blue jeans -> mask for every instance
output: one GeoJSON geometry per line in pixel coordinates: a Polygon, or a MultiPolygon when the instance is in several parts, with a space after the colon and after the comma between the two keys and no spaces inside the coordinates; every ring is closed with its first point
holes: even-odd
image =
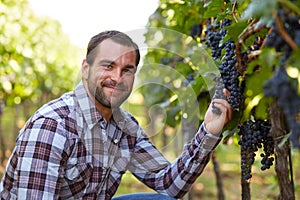
{"type": "Polygon", "coordinates": [[[135,193],[133,194],[128,194],[112,198],[112,200],[176,200],[175,198],[167,196],[162,194],[150,193],[135,193]]]}

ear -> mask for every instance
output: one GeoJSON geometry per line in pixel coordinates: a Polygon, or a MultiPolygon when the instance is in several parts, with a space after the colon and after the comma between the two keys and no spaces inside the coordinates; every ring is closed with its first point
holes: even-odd
{"type": "Polygon", "coordinates": [[[86,60],[85,58],[82,62],[81,70],[82,72],[82,78],[84,79],[88,79],[89,69],[89,65],[86,60]]]}

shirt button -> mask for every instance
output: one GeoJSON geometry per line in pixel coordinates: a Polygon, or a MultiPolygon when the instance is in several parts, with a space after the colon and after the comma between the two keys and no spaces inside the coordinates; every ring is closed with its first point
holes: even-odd
{"type": "Polygon", "coordinates": [[[119,122],[119,127],[122,129],[124,125],[124,122],[119,122]]]}

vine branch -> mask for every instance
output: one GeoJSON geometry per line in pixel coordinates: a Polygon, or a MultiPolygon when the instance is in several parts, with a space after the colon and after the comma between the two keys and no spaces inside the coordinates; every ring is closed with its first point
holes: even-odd
{"type": "Polygon", "coordinates": [[[273,14],[274,20],[276,24],[277,28],[277,31],[280,36],[286,41],[293,50],[298,50],[298,47],[297,46],[286,31],[285,30],[282,24],[282,22],[277,14],[277,13],[274,9],[273,14]]]}
{"type": "MultiPolygon", "coordinates": [[[[257,22],[257,21],[254,20],[240,35],[238,39],[238,40],[235,51],[237,61],[235,66],[239,73],[242,74],[243,74],[246,69],[246,66],[243,65],[242,60],[242,54],[241,49],[243,44],[246,39],[255,33],[260,31],[260,30],[264,28],[264,26],[255,26],[257,22]]],[[[251,58],[258,55],[260,51],[256,51],[252,53],[254,54],[252,55],[251,53],[251,58]]]]}
{"type": "Polygon", "coordinates": [[[237,22],[238,22],[237,18],[234,12],[237,4],[237,0],[235,0],[232,8],[232,12],[231,13],[236,23],[237,22]]]}

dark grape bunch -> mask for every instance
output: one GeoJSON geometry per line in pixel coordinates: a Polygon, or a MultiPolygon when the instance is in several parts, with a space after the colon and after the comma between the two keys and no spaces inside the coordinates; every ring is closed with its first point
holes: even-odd
{"type": "Polygon", "coordinates": [[[226,51],[224,59],[219,67],[220,72],[222,77],[225,88],[229,90],[230,94],[228,101],[230,105],[231,105],[233,109],[238,109],[241,107],[243,100],[243,90],[239,80],[240,74],[235,67],[236,60],[235,55],[235,45],[233,41],[229,40],[225,43],[225,51],[226,51]]]}
{"type": "MultiPolygon", "coordinates": [[[[284,30],[289,36],[293,41],[296,46],[300,47],[300,22],[299,24],[300,17],[292,12],[288,12],[288,11],[282,9],[278,9],[277,11],[277,15],[280,20],[284,30]]],[[[283,52],[283,54],[281,62],[283,63],[290,55],[292,51],[292,47],[284,40],[279,33],[279,28],[278,28],[276,23],[274,21],[272,24],[272,29],[271,33],[267,36],[267,40],[266,41],[265,46],[270,47],[274,47],[277,52],[283,52]]]]}
{"type": "MultiPolygon", "coordinates": [[[[213,98],[214,99],[226,99],[226,97],[223,91],[224,87],[224,85],[222,81],[222,78],[220,77],[216,77],[215,80],[216,84],[215,88],[215,92],[213,98]]],[[[219,109],[212,104],[212,112],[216,114],[220,115],[221,113],[220,109],[219,109]]]]}
{"type": "Polygon", "coordinates": [[[222,41],[227,33],[225,27],[231,25],[231,20],[227,19],[223,19],[220,23],[215,23],[209,19],[206,31],[205,30],[206,36],[206,43],[209,48],[211,48],[212,57],[216,60],[216,59],[221,58],[222,54],[222,50],[225,49],[225,54],[222,58],[222,62],[219,66],[221,77],[225,88],[230,91],[230,96],[228,100],[233,109],[238,109],[242,106],[243,94],[242,96],[243,91],[240,85],[239,77],[240,75],[235,66],[236,61],[235,54],[235,45],[233,41],[229,40],[224,43],[222,41]]]}
{"type": "Polygon", "coordinates": [[[231,21],[227,19],[224,19],[220,24],[218,23],[212,23],[214,22],[210,19],[208,19],[207,22],[207,27],[205,32],[206,36],[203,40],[206,41],[206,45],[211,49],[212,56],[215,60],[221,57],[222,53],[222,48],[223,50],[224,46],[221,42],[226,35],[226,30],[223,28],[230,25],[231,23],[231,21]]]}
{"type": "Polygon", "coordinates": [[[190,31],[190,37],[191,35],[194,39],[201,36],[202,30],[202,26],[200,24],[197,24],[193,25],[190,31]]]}
{"type": "Polygon", "coordinates": [[[274,143],[273,139],[269,134],[270,128],[271,126],[269,122],[258,119],[254,120],[249,120],[240,125],[238,134],[240,137],[239,143],[241,151],[241,169],[242,177],[245,181],[252,177],[251,169],[256,157],[256,152],[260,149],[264,150],[260,153],[261,158],[261,170],[265,170],[270,168],[273,164],[274,158],[273,156],[274,152],[274,143]]]}
{"type": "Polygon", "coordinates": [[[264,92],[265,96],[270,96],[277,99],[278,105],[282,108],[286,118],[287,123],[289,127],[292,131],[291,132],[290,139],[294,147],[300,148],[300,144],[299,140],[300,136],[300,123],[298,118],[300,111],[300,98],[297,94],[297,90],[293,86],[289,77],[286,72],[286,69],[283,67],[278,67],[276,72],[274,76],[270,79],[265,82],[264,88],[264,92]]]}

